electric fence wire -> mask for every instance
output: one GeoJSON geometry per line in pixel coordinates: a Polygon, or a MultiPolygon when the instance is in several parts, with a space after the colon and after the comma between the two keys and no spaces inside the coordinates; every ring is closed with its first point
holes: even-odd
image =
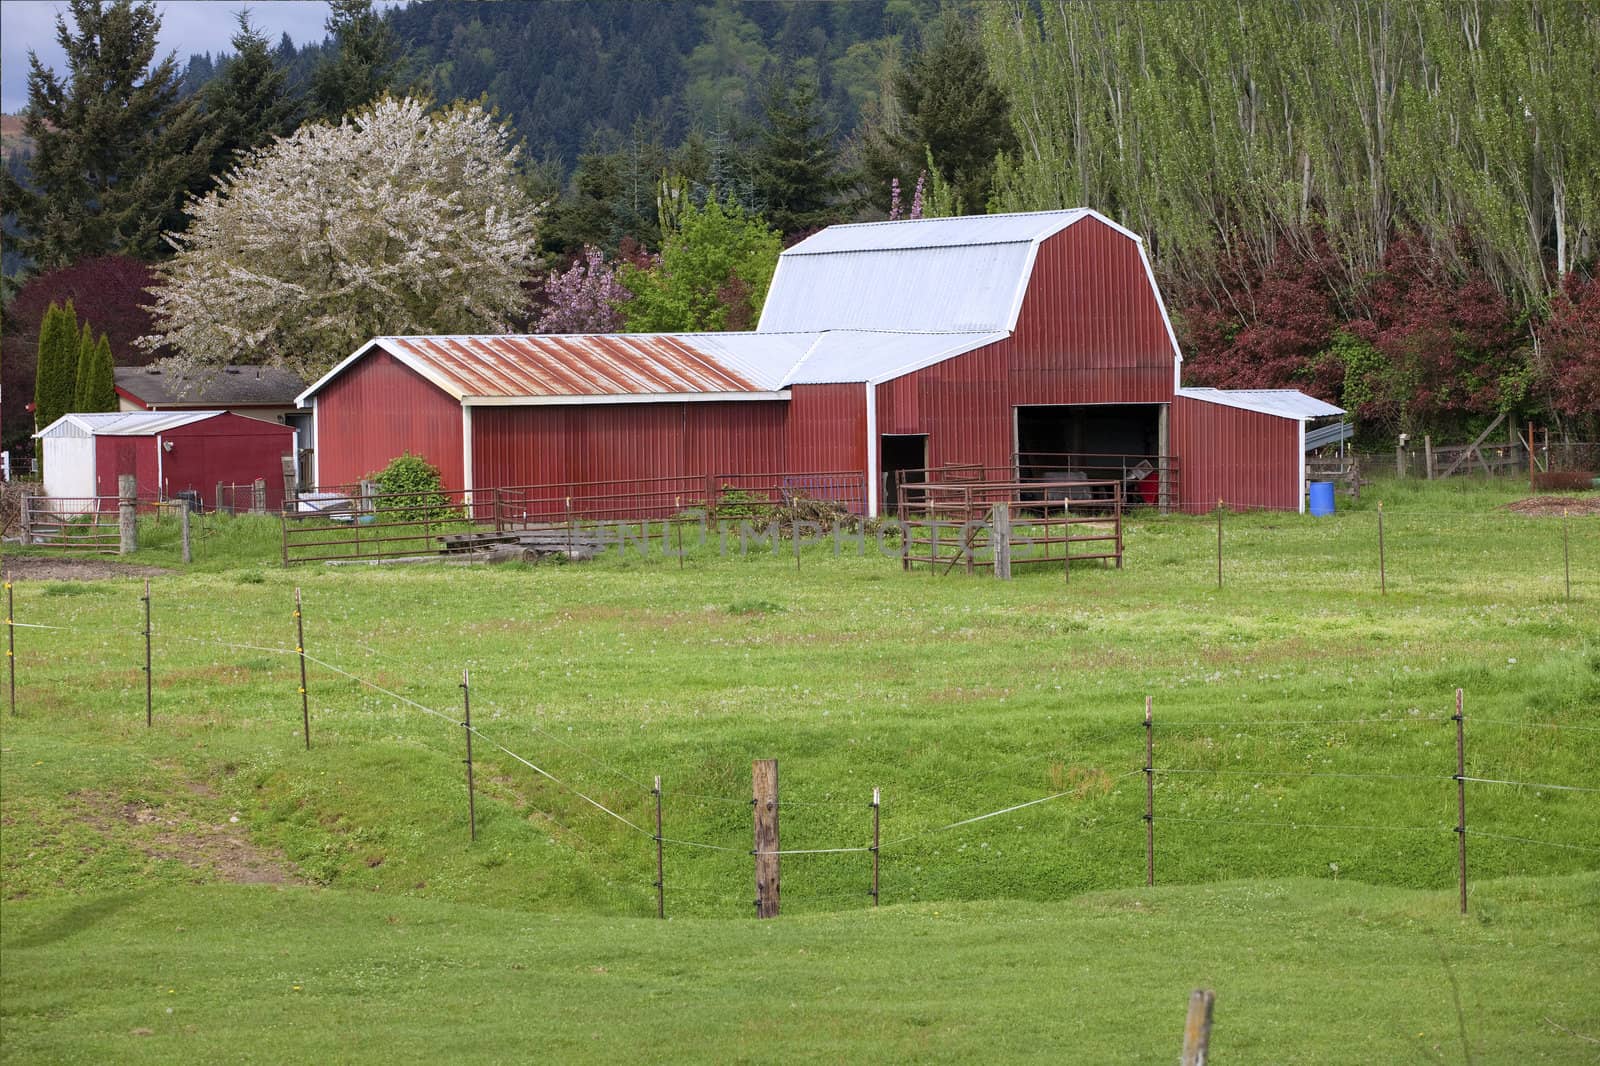
{"type": "Polygon", "coordinates": [[[1600,726],[1587,726],[1545,722],[1521,722],[1513,720],[1486,718],[1475,715],[1466,715],[1464,720],[1470,723],[1486,724],[1528,729],[1539,728],[1567,731],[1592,732],[1600,733],[1600,726]]]}
{"type": "Polygon", "coordinates": [[[1512,780],[1495,779],[1467,776],[1463,776],[1458,779],[1465,782],[1493,784],[1548,790],[1587,793],[1600,793],[1600,788],[1546,783],[1527,782],[1512,780]]]}
{"type": "Polygon", "coordinates": [[[1423,833],[1449,833],[1455,831],[1453,827],[1445,826],[1428,827],[1369,824],[1316,823],[1296,821],[1275,821],[1190,818],[1178,816],[1157,816],[1157,822],[1195,824],[1333,830],[1414,832],[1423,833]]]}
{"type": "Polygon", "coordinates": [[[1468,829],[1465,834],[1469,836],[1492,838],[1520,842],[1556,848],[1600,854],[1600,847],[1577,845],[1504,834],[1493,833],[1475,829],[1468,829]]]}
{"type": "Polygon", "coordinates": [[[1411,774],[1270,770],[1216,770],[1196,768],[1179,768],[1153,767],[1152,772],[1159,775],[1170,774],[1245,777],[1286,777],[1425,781],[1452,780],[1451,775],[1419,775],[1411,774]]]}

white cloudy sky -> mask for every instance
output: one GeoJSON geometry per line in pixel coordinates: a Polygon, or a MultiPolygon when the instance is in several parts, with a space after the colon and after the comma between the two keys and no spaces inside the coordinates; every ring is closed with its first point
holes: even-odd
{"type": "MultiPolygon", "coordinates": [[[[156,5],[162,16],[160,55],[174,50],[183,64],[191,53],[216,53],[229,51],[229,41],[236,28],[236,11],[248,6],[253,20],[274,42],[285,31],[298,45],[322,40],[329,6],[324,0],[270,0],[245,3],[240,0],[159,0],[156,5]]],[[[28,51],[35,51],[46,65],[64,73],[64,58],[56,42],[55,27],[56,13],[66,14],[68,5],[60,0],[3,0],[0,4],[0,110],[14,114],[26,104],[28,51]]],[[[379,0],[379,7],[393,6],[395,0],[379,0]]]]}

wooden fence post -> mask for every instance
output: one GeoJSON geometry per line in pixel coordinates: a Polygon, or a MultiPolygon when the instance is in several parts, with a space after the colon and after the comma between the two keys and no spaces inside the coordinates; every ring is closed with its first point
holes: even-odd
{"type": "Polygon", "coordinates": [[[118,477],[119,543],[119,554],[128,554],[137,550],[136,498],[137,492],[136,478],[132,475],[124,474],[118,477]]]}
{"type": "Polygon", "coordinates": [[[1435,461],[1434,454],[1431,443],[1431,435],[1425,434],[1424,439],[1424,453],[1425,463],[1424,465],[1426,480],[1433,480],[1435,475],[1435,461]]]}
{"type": "Polygon", "coordinates": [[[1465,782],[1463,690],[1457,687],[1455,694],[1455,712],[1453,719],[1456,725],[1457,769],[1455,777],[1458,795],[1458,823],[1455,829],[1458,839],[1459,908],[1462,916],[1468,913],[1467,884],[1465,782]]]}
{"type": "Polygon", "coordinates": [[[1380,595],[1386,595],[1386,561],[1384,527],[1384,513],[1381,499],[1377,506],[1378,538],[1380,569],[1380,595]]]}
{"type": "Polygon", "coordinates": [[[146,697],[147,729],[153,725],[153,704],[151,606],[150,583],[146,578],[144,585],[144,593],[142,597],[144,620],[145,655],[144,672],[146,676],[146,697]]]}
{"type": "Polygon", "coordinates": [[[1211,990],[1198,989],[1191,993],[1185,1025],[1181,1066],[1205,1066],[1208,1060],[1209,1044],[1215,995],[1211,990]]]}
{"type": "Polygon", "coordinates": [[[191,526],[191,514],[190,503],[188,499],[180,499],[179,504],[179,513],[182,562],[186,565],[192,563],[191,526]]]}
{"type": "Polygon", "coordinates": [[[1011,529],[1009,505],[1004,502],[993,504],[991,511],[991,535],[994,575],[997,579],[1010,580],[1012,576],[1011,529]]]}
{"type": "Polygon", "coordinates": [[[32,545],[32,515],[31,498],[25,491],[21,497],[20,519],[21,527],[21,544],[25,547],[32,545]]]}
{"type": "Polygon", "coordinates": [[[1219,590],[1223,587],[1223,519],[1224,501],[1219,497],[1217,508],[1217,586],[1219,590]]]}
{"type": "Polygon", "coordinates": [[[1562,532],[1565,586],[1565,598],[1569,603],[1571,600],[1570,567],[1570,555],[1568,510],[1564,508],[1562,518],[1562,532]]]}
{"type": "Polygon", "coordinates": [[[1146,822],[1147,886],[1154,886],[1153,800],[1153,736],[1152,697],[1147,696],[1146,700],[1144,724],[1146,736],[1146,760],[1144,770],[1146,778],[1146,811],[1142,819],[1146,822]]]}
{"type": "Polygon", "coordinates": [[[466,775],[469,798],[469,834],[472,841],[476,840],[475,811],[475,793],[473,775],[472,748],[472,729],[470,719],[470,684],[469,671],[464,669],[461,687],[463,694],[464,718],[462,725],[464,730],[466,747],[466,775]]]}
{"type": "Polygon", "coordinates": [[[9,711],[12,716],[16,716],[15,677],[15,640],[13,585],[8,579],[4,584],[6,595],[6,621],[8,640],[7,654],[9,693],[9,711]]]}
{"type": "Polygon", "coordinates": [[[300,679],[299,692],[302,704],[304,740],[306,750],[310,751],[308,696],[306,658],[304,645],[301,588],[297,586],[295,590],[295,601],[294,614],[297,631],[297,650],[299,661],[300,679]]]}
{"type": "Polygon", "coordinates": [[[661,777],[657,774],[654,779],[653,795],[655,802],[655,824],[656,864],[657,868],[654,886],[657,892],[657,919],[664,919],[664,872],[662,818],[662,800],[661,777]]]}
{"type": "Polygon", "coordinates": [[[871,849],[872,855],[872,888],[871,892],[874,907],[878,907],[880,899],[879,884],[880,860],[880,815],[881,807],[879,787],[874,787],[871,805],[873,817],[873,841],[871,849]]]}
{"type": "Polygon", "coordinates": [[[779,913],[780,891],[780,859],[778,763],[775,759],[754,760],[752,776],[754,823],[754,856],[756,897],[755,904],[758,918],[776,917],[779,913]]]}
{"type": "Polygon", "coordinates": [[[264,479],[258,478],[252,484],[251,514],[264,514],[266,510],[266,483],[264,479]]]}

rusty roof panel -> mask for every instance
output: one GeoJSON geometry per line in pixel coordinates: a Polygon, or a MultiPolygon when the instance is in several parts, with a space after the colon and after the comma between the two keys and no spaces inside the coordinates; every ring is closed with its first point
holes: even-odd
{"type": "Polygon", "coordinates": [[[758,368],[772,362],[754,349],[781,348],[802,351],[811,339],[747,334],[694,335],[629,334],[625,335],[424,336],[379,338],[380,344],[459,397],[494,398],[765,392],[778,385],[758,368]],[[753,349],[742,359],[740,348],[753,349]]]}

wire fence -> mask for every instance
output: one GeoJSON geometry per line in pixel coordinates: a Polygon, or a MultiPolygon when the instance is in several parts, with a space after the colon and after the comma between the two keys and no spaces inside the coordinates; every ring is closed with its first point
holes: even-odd
{"type": "MultiPolygon", "coordinates": [[[[1600,732],[1600,726],[1546,721],[1523,721],[1467,715],[1458,689],[1456,714],[1282,719],[1151,719],[1147,700],[1145,764],[1113,773],[1097,767],[1104,793],[1141,774],[1148,783],[1143,814],[1100,815],[1067,824],[1077,834],[1143,828],[1148,859],[1146,883],[1155,884],[1157,826],[1184,825],[1368,834],[1432,835],[1448,841],[1459,851],[1462,909],[1467,905],[1466,841],[1476,838],[1599,856],[1600,845],[1488,830],[1467,823],[1467,789],[1472,786],[1474,808],[1503,789],[1582,796],[1600,794],[1600,785],[1584,782],[1531,780],[1466,771],[1466,726],[1581,734],[1600,732]],[[1198,731],[1236,730],[1239,737],[1291,727],[1435,727],[1454,726],[1457,762],[1453,772],[1404,772],[1395,768],[1311,770],[1260,765],[1243,768],[1157,763],[1154,737],[1161,732],[1164,747],[1198,731]],[[1161,808],[1155,802],[1158,780],[1264,778],[1358,781],[1402,787],[1454,785],[1460,800],[1454,823],[1427,825],[1294,818],[1204,817],[1186,811],[1180,797],[1164,794],[1161,808]],[[1176,798],[1179,810],[1167,809],[1176,798]]],[[[550,769],[481,724],[472,724],[469,711],[447,710],[308,649],[300,633],[294,646],[162,632],[160,640],[297,659],[324,672],[319,682],[338,678],[393,700],[395,706],[462,730],[464,739],[474,739],[655,849],[658,865],[665,850],[751,860],[837,856],[870,857],[873,873],[872,904],[878,903],[878,860],[936,836],[1085,795],[1082,787],[1066,786],[879,840],[877,789],[870,805],[858,800],[782,801],[782,806],[872,811],[872,840],[801,840],[806,846],[764,848],[667,832],[662,829],[660,778],[653,787],[579,745],[540,726],[528,716],[483,700],[479,705],[499,712],[500,725],[525,730],[575,756],[624,785],[621,803],[550,769]],[[648,815],[630,815],[632,806],[648,811],[653,801],[657,815],[653,828],[648,815]]],[[[144,627],[60,625],[24,621],[16,617],[12,582],[5,582],[10,713],[17,715],[17,630],[143,638],[147,678],[156,633],[146,612],[144,627]]],[[[915,817],[916,798],[944,800],[929,807],[948,806],[957,785],[991,781],[991,793],[1017,785],[1004,780],[1004,770],[1026,761],[1039,762],[1040,752],[1021,752],[932,789],[906,785],[901,791],[914,798],[901,817],[915,817]]],[[[688,790],[670,795],[693,804],[750,807],[757,799],[688,790]]],[[[519,792],[517,802],[582,840],[564,818],[519,792]]],[[[397,668],[407,665],[355,640],[331,635],[331,643],[354,645],[397,668]]],[[[708,893],[691,885],[687,897],[738,899],[738,893],[708,893]]],[[[468,805],[476,837],[475,791],[469,772],[468,805]]],[[[153,725],[150,685],[145,686],[147,724],[153,725]]],[[[312,746],[311,716],[304,719],[306,747],[312,746]]],[[[806,897],[809,906],[830,896],[824,893],[806,897]]],[[[296,693],[303,704],[308,692],[302,681],[296,693]]],[[[861,892],[831,894],[860,900],[861,892]]],[[[659,877],[652,885],[660,894],[666,888],[659,877]]],[[[295,621],[300,623],[298,588],[295,621]]],[[[467,764],[473,759],[469,740],[467,764]]]]}

